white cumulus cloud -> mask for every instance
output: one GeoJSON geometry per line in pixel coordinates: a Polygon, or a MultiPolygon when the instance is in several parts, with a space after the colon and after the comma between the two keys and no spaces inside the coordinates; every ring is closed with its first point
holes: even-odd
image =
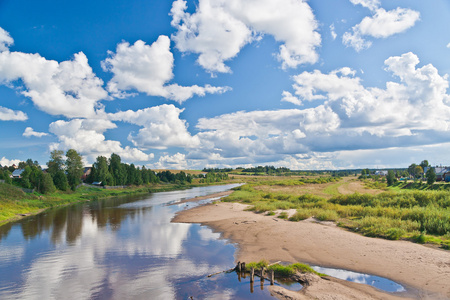
{"type": "Polygon", "coordinates": [[[135,111],[130,110],[109,114],[110,120],[128,122],[142,127],[136,135],[131,132],[128,138],[135,146],[142,148],[167,149],[169,147],[181,147],[190,148],[198,146],[199,142],[198,137],[192,136],[187,129],[188,125],[185,120],[180,120],[180,114],[184,111],[172,105],[162,105],[135,111]]]}
{"type": "Polygon", "coordinates": [[[107,97],[107,93],[102,87],[103,83],[102,80],[96,77],[88,63],[87,57],[81,52],[74,55],[74,59],[72,60],[59,63],[55,61],[46,59],[37,54],[30,54],[19,52],[14,52],[4,51],[0,53],[0,83],[11,84],[18,80],[22,81],[24,89],[21,93],[31,99],[37,108],[47,113],[54,115],[63,115],[70,118],[75,117],[87,117],[95,115],[95,111],[99,101],[107,97]]]}
{"type": "Polygon", "coordinates": [[[173,72],[174,62],[173,54],[170,50],[170,41],[168,37],[162,35],[151,45],[147,45],[144,41],[138,40],[132,45],[126,42],[121,43],[117,45],[116,53],[109,52],[109,57],[101,63],[104,70],[112,72],[114,76],[108,83],[108,89],[114,96],[119,97],[127,96],[124,91],[134,90],[145,93],[151,96],[159,96],[176,101],[180,103],[196,95],[203,96],[207,93],[221,93],[225,92],[230,88],[224,87],[215,87],[208,85],[201,87],[196,85],[190,86],[180,86],[177,84],[166,84],[174,78],[173,72]]]}
{"type": "Polygon", "coordinates": [[[284,100],[300,105],[306,101],[319,102],[317,106],[305,109],[293,109],[262,111],[238,112],[223,115],[212,118],[203,118],[198,121],[197,128],[200,132],[196,135],[200,140],[200,146],[190,150],[187,157],[191,159],[204,160],[217,157],[221,164],[235,164],[253,162],[277,162],[313,153],[330,153],[345,151],[426,145],[440,143],[450,138],[450,96],[447,92],[449,84],[447,75],[441,76],[436,68],[430,64],[419,67],[419,58],[412,53],[389,57],[385,62],[386,68],[398,81],[387,81],[385,89],[364,86],[354,70],[345,67],[325,74],[320,71],[304,72],[294,77],[293,91],[295,95],[289,92],[283,93],[284,100]]]}
{"type": "Polygon", "coordinates": [[[16,159],[10,159],[12,160],[5,158],[7,157],[2,157],[0,160],[0,165],[3,166],[12,166],[14,164],[17,166],[21,161],[22,160],[16,159]]]}
{"type": "Polygon", "coordinates": [[[154,169],[173,169],[180,170],[187,169],[188,167],[188,161],[187,163],[185,154],[179,153],[177,153],[173,155],[164,155],[160,157],[158,162],[152,165],[154,169]]]}
{"type": "Polygon", "coordinates": [[[24,121],[28,119],[28,118],[27,114],[21,111],[16,111],[0,106],[0,120],[3,121],[24,121]]]}
{"type": "Polygon", "coordinates": [[[420,13],[416,11],[399,7],[395,9],[388,11],[382,8],[375,8],[376,3],[365,1],[351,1],[355,4],[357,2],[361,4],[365,2],[364,6],[369,7],[374,13],[371,17],[366,17],[358,24],[353,27],[351,31],[345,33],[342,38],[344,45],[352,47],[358,52],[370,47],[372,43],[364,39],[365,36],[376,38],[386,38],[395,34],[401,33],[414,26],[420,17],[420,13]]]}
{"type": "Polygon", "coordinates": [[[187,2],[183,0],[178,0],[173,3],[171,11],[173,19],[171,24],[178,30],[172,37],[180,51],[199,54],[197,62],[204,68],[211,72],[232,72],[225,62],[235,57],[245,45],[259,39],[265,34],[273,36],[275,40],[281,43],[277,57],[282,63],[283,68],[292,68],[304,63],[315,63],[318,58],[316,51],[321,42],[321,38],[317,30],[317,22],[310,6],[304,1],[281,0],[277,1],[269,0],[234,0],[222,1],[200,0],[195,12],[191,14],[187,12],[187,2]]]}
{"type": "Polygon", "coordinates": [[[333,24],[331,24],[329,28],[330,28],[330,33],[334,41],[337,37],[337,34],[335,30],[335,25],[333,24]]]}
{"type": "Polygon", "coordinates": [[[350,0],[351,3],[355,5],[362,5],[362,6],[367,8],[373,11],[377,9],[380,5],[380,1],[378,0],[350,0]]]}
{"type": "Polygon", "coordinates": [[[94,161],[96,157],[101,155],[109,157],[113,153],[120,155],[123,160],[132,162],[139,161],[147,161],[153,159],[154,155],[145,153],[138,149],[127,146],[123,148],[119,141],[107,140],[103,133],[109,129],[113,129],[117,127],[113,122],[103,119],[74,119],[69,121],[59,120],[50,124],[49,131],[57,136],[59,142],[50,145],[51,150],[56,149],[60,149],[67,150],[72,148],[76,150],[86,157],[90,161],[94,161]]]}
{"type": "Polygon", "coordinates": [[[12,38],[9,33],[2,28],[0,26],[0,52],[8,50],[9,46],[13,44],[14,40],[12,38]]]}
{"type": "Polygon", "coordinates": [[[450,113],[450,97],[446,91],[449,85],[447,76],[440,76],[436,68],[429,64],[417,69],[419,58],[414,54],[410,52],[399,56],[391,57],[385,61],[386,70],[392,72],[394,76],[400,79],[400,83],[394,82],[386,82],[386,89],[372,88],[367,88],[362,85],[359,77],[353,77],[355,73],[348,69],[333,71],[328,74],[324,74],[319,71],[309,72],[304,72],[294,77],[295,84],[293,86],[299,102],[303,100],[327,100],[326,105],[338,114],[344,128],[352,128],[378,135],[411,135],[413,131],[422,130],[429,130],[448,131],[450,119],[446,116],[450,113]]]}
{"type": "Polygon", "coordinates": [[[32,129],[34,128],[28,127],[27,127],[22,135],[26,137],[33,137],[31,136],[37,137],[41,137],[46,136],[49,134],[47,133],[41,132],[37,132],[32,129]]]}

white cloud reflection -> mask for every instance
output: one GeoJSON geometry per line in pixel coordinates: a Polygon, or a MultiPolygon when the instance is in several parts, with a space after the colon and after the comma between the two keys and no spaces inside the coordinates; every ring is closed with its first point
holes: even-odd
{"type": "MultiPolygon", "coordinates": [[[[5,296],[12,299],[86,299],[98,296],[107,297],[111,299],[139,298],[146,299],[176,299],[179,287],[173,282],[187,280],[224,269],[220,262],[212,266],[207,259],[198,255],[196,242],[192,251],[182,244],[189,238],[190,224],[169,223],[174,215],[174,206],[165,206],[165,203],[178,199],[202,195],[206,189],[193,189],[189,191],[180,191],[158,194],[147,199],[130,203],[114,208],[104,207],[102,211],[80,214],[81,221],[73,220],[75,227],[79,228],[79,232],[74,239],[72,231],[69,235],[67,231],[74,230],[68,222],[58,231],[51,234],[44,233],[37,239],[40,243],[51,236],[55,245],[47,250],[41,249],[32,255],[31,263],[23,272],[24,281],[19,289],[14,291],[6,290],[0,291],[0,298],[5,296]],[[120,225],[113,219],[120,216],[120,225]],[[109,212],[110,209],[118,210],[109,212]]],[[[213,241],[221,236],[204,227],[199,227],[200,241],[213,241]]],[[[13,256],[7,247],[1,247],[0,258],[13,256]]],[[[227,299],[232,299],[232,292],[210,291],[227,299]]],[[[78,217],[69,215],[67,220],[78,217]]]]}

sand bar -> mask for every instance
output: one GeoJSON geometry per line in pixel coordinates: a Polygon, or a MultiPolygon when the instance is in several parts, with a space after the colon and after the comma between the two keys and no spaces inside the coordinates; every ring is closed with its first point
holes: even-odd
{"type": "Polygon", "coordinates": [[[320,266],[338,268],[385,277],[401,284],[407,288],[407,293],[394,294],[384,293],[370,286],[337,280],[321,280],[299,292],[277,295],[282,299],[450,299],[450,252],[404,241],[392,241],[366,237],[340,228],[330,223],[322,224],[308,220],[297,222],[292,222],[244,210],[247,206],[237,203],[215,203],[180,212],[172,222],[197,223],[208,226],[215,231],[222,233],[222,237],[238,244],[236,260],[249,262],[264,259],[269,261],[302,262],[320,266]]]}
{"type": "Polygon", "coordinates": [[[169,206],[183,204],[181,203],[196,202],[202,200],[210,199],[215,198],[225,197],[231,194],[234,191],[223,191],[225,192],[220,192],[203,196],[193,197],[195,198],[184,199],[180,201],[173,203],[169,204],[169,206]]]}

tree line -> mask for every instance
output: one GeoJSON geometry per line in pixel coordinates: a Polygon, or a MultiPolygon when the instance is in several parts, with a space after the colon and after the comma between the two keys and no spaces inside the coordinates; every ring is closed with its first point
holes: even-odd
{"type": "Polygon", "coordinates": [[[81,183],[81,177],[83,174],[83,167],[81,155],[73,149],[69,149],[64,156],[64,152],[61,150],[55,150],[51,152],[51,156],[49,162],[47,162],[47,168],[44,172],[37,161],[29,159],[25,162],[20,162],[18,166],[19,169],[23,170],[20,175],[20,178],[10,178],[15,169],[14,167],[2,167],[0,173],[0,179],[4,179],[6,183],[18,185],[23,188],[32,189],[44,194],[54,192],[57,190],[66,191],[70,189],[75,190],[77,186],[81,183]]]}
{"type": "Polygon", "coordinates": [[[122,162],[120,156],[113,153],[109,159],[104,156],[98,156],[92,167],[91,173],[89,175],[86,180],[88,183],[92,183],[96,182],[102,184],[100,185],[114,186],[154,184],[162,182],[167,183],[175,183],[182,184],[192,182],[192,176],[182,171],[176,174],[169,171],[164,171],[156,173],[150,169],[146,168],[145,166],[137,167],[133,164],[127,164],[122,162]]]}
{"type": "MultiPolygon", "coordinates": [[[[29,159],[25,162],[20,162],[18,168],[23,170],[20,175],[20,178],[11,178],[12,173],[17,169],[13,166],[7,167],[8,166],[0,167],[0,180],[4,180],[7,184],[13,184],[22,188],[33,189],[37,192],[44,194],[52,193],[58,190],[62,191],[75,190],[82,182],[82,177],[84,173],[83,158],[78,152],[73,149],[69,149],[65,154],[62,150],[53,150],[50,154],[50,158],[47,164],[47,169],[43,170],[37,161],[29,159]]],[[[143,166],[138,168],[133,164],[127,164],[122,162],[120,156],[114,153],[108,158],[99,155],[92,166],[90,174],[86,178],[86,183],[92,183],[96,182],[100,185],[107,186],[119,186],[142,185],[161,183],[168,183],[183,184],[192,182],[193,176],[182,171],[175,174],[169,171],[164,171],[157,173],[143,166]]]]}

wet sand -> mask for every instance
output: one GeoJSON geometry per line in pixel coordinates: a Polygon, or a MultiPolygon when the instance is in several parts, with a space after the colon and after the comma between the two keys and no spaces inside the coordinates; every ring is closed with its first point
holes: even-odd
{"type": "Polygon", "coordinates": [[[237,203],[215,203],[180,212],[172,221],[183,223],[198,223],[209,226],[215,231],[222,233],[222,237],[238,244],[236,261],[257,261],[264,259],[270,261],[299,262],[328,267],[343,269],[385,277],[403,285],[408,291],[404,293],[386,293],[366,285],[348,282],[334,278],[330,280],[320,279],[298,292],[289,292],[277,287],[272,289],[273,294],[282,299],[450,299],[450,252],[404,241],[392,241],[366,237],[341,229],[330,222],[318,223],[311,219],[298,222],[292,222],[244,210],[247,206],[237,203]]]}

